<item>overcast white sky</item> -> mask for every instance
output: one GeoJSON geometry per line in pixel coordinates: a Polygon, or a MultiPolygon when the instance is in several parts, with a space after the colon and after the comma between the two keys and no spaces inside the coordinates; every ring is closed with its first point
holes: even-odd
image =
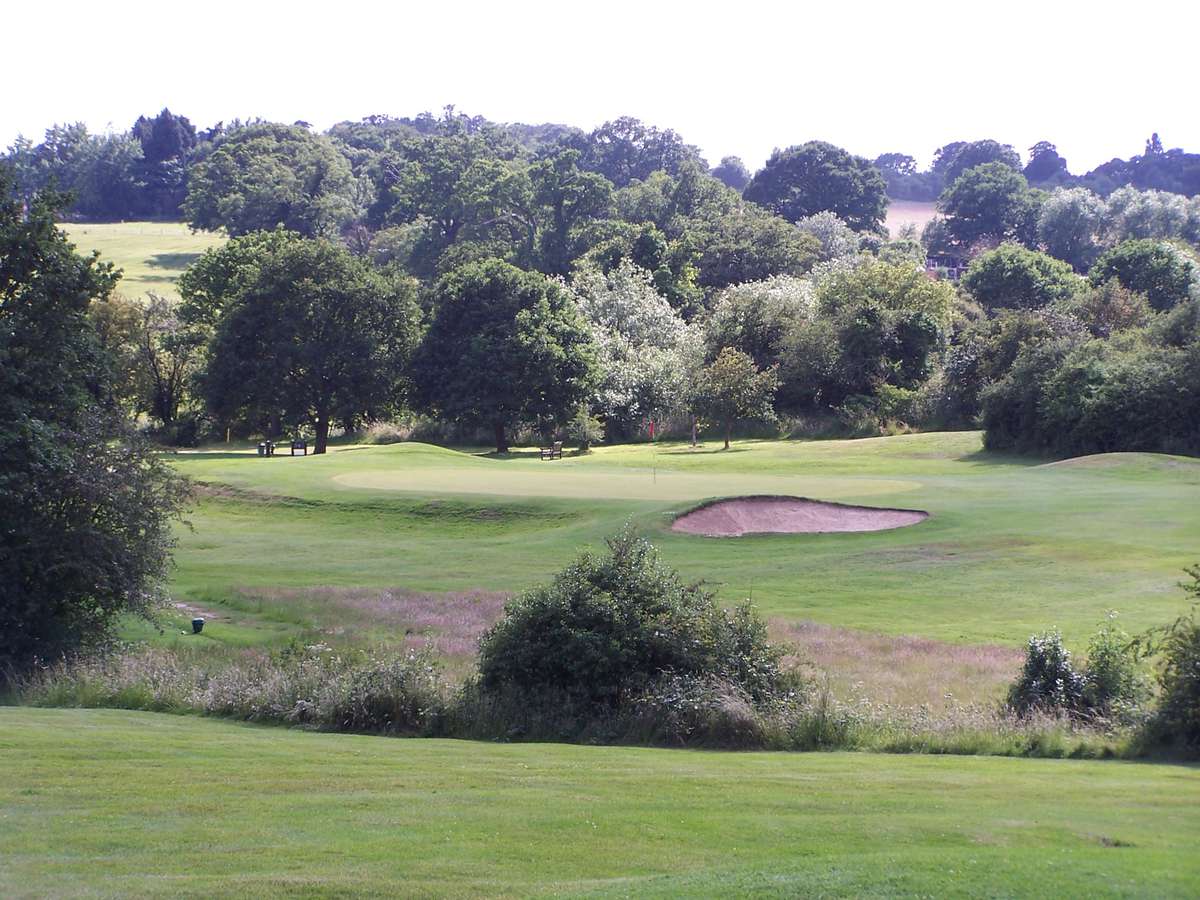
{"type": "Polygon", "coordinates": [[[1200,151],[1200,117],[1196,112],[1197,41],[1200,7],[1194,0],[955,2],[658,2],[388,2],[121,2],[6,2],[0,17],[0,59],[6,87],[0,97],[0,147],[21,133],[37,140],[51,123],[83,120],[94,130],[125,130],[138,115],[169,107],[201,127],[232,118],[305,119],[318,127],[371,114],[412,115],[453,103],[461,111],[500,121],[559,122],[590,128],[624,113],[679,132],[713,161],[732,153],[758,168],[773,148],[823,138],[869,158],[890,150],[909,152],[926,164],[935,148],[951,140],[993,137],[1024,150],[1040,139],[1052,140],[1077,174],[1117,155],[1139,154],[1149,133],[1158,130],[1166,146],[1200,151]]]}

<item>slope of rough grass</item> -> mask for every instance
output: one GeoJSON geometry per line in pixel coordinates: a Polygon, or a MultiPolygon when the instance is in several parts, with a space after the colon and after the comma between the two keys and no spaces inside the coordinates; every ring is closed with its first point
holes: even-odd
{"type": "Polygon", "coordinates": [[[180,470],[198,480],[237,488],[218,498],[203,499],[191,517],[195,531],[182,530],[175,587],[181,599],[218,603],[235,588],[382,587],[421,591],[515,591],[546,580],[585,546],[597,546],[629,519],[641,527],[685,577],[708,581],[728,603],[749,597],[770,617],[961,642],[1020,644],[1032,633],[1055,625],[1078,647],[1112,609],[1129,631],[1168,621],[1183,609],[1180,571],[1200,557],[1200,463],[1184,458],[1125,453],[1065,465],[985,453],[975,432],[822,442],[738,441],[730,453],[681,445],[625,445],[551,463],[521,454],[499,459],[416,444],[341,449],[322,457],[261,459],[246,453],[199,453],[174,456],[180,470]],[[765,535],[721,540],[670,532],[673,516],[710,497],[773,494],[929,510],[929,520],[902,530],[861,534],[765,535]],[[251,499],[237,491],[300,499],[292,504],[251,499]]]}
{"type": "Polygon", "coordinates": [[[1102,762],[827,754],[728,753],[370,738],[248,727],[210,720],[126,712],[0,708],[0,896],[275,896],[285,894],[523,895],[542,894],[715,896],[750,892],[777,895],[1133,896],[1188,897],[1200,891],[1200,771],[1193,767],[1102,762]]]}

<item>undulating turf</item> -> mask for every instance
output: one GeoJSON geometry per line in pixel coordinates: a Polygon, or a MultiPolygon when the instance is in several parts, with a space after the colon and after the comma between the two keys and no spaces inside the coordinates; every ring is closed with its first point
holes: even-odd
{"type": "Polygon", "coordinates": [[[184,223],[162,222],[64,224],[60,226],[81,253],[100,252],[103,260],[113,263],[124,272],[116,291],[132,299],[152,292],[169,298],[178,298],[178,293],[175,283],[179,275],[207,249],[225,242],[224,236],[210,232],[192,232],[184,223]]]}
{"type": "Polygon", "coordinates": [[[494,895],[560,894],[710,896],[738,895],[1075,896],[1191,897],[1200,892],[1200,769],[1131,763],[837,754],[725,753],[552,745],[506,745],[316,734],[141,712],[0,709],[0,895],[11,898],[73,895],[268,896],[285,894],[494,895]]]}
{"type": "Polygon", "coordinates": [[[769,616],[964,642],[1021,642],[1033,632],[1057,625],[1078,646],[1112,609],[1130,631],[1169,621],[1186,605],[1177,585],[1185,566],[1200,559],[1200,461],[1175,457],[1123,453],[1054,463],[984,454],[977,432],[818,442],[744,441],[725,453],[714,443],[694,452],[684,445],[605,447],[588,456],[543,463],[533,454],[499,459],[416,444],[342,448],[323,457],[261,459],[249,453],[199,453],[174,456],[180,471],[210,485],[181,534],[175,590],[182,599],[217,604],[235,587],[374,586],[429,591],[480,589],[514,591],[547,579],[586,545],[594,547],[629,520],[639,526],[687,578],[708,580],[726,602],[750,597],[769,616]],[[780,494],[928,510],[932,517],[917,526],[866,534],[780,535],[717,539],[670,532],[672,515],[707,497],[780,494]]]}

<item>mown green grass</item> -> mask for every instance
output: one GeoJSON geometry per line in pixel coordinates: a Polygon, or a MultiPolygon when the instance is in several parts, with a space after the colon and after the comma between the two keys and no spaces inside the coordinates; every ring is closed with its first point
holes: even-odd
{"type": "Polygon", "coordinates": [[[547,579],[585,546],[597,547],[628,520],[640,527],[687,578],[708,580],[725,602],[751,598],[765,614],[897,634],[915,634],[959,642],[1021,642],[1033,632],[1057,625],[1078,646],[1112,609],[1130,631],[1169,621],[1185,607],[1178,585],[1184,567],[1200,558],[1200,461],[1129,453],[1055,463],[985,454],[977,432],[818,442],[743,441],[727,452],[676,445],[606,447],[591,455],[547,463],[529,455],[500,459],[417,444],[342,448],[323,457],[261,459],[246,453],[179,454],[177,468],[199,481],[235,487],[202,499],[190,517],[194,530],[182,530],[174,587],[181,598],[217,604],[236,587],[373,586],[429,591],[482,589],[516,591],[547,579]],[[912,527],[866,534],[783,535],[714,539],[669,531],[672,516],[706,498],[745,494],[780,494],[928,510],[931,519],[912,527]]]}
{"type": "Polygon", "coordinates": [[[184,223],[162,222],[64,224],[60,226],[82,254],[99,251],[103,260],[113,263],[124,271],[116,291],[130,298],[142,297],[151,292],[167,297],[178,298],[176,283],[179,275],[207,249],[225,242],[225,236],[210,232],[193,232],[184,223]]]}
{"type": "Polygon", "coordinates": [[[1103,762],[828,754],[727,753],[554,745],[506,745],[317,734],[139,712],[6,709],[0,711],[0,890],[4,897],[79,895],[266,896],[286,894],[715,896],[719,895],[1194,896],[1200,889],[1200,771],[1194,767],[1103,762]]]}

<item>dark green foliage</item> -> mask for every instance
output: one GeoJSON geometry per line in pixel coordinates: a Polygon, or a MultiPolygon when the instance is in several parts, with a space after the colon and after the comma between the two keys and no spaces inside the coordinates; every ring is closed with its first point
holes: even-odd
{"type": "Polygon", "coordinates": [[[1020,355],[1009,373],[983,393],[984,444],[990,449],[1011,449],[1069,455],[1119,451],[1200,453],[1200,343],[1183,348],[1165,348],[1136,343],[1128,347],[1099,340],[1073,347],[1065,341],[1028,349],[1020,355]]]}
{"type": "Polygon", "coordinates": [[[1033,244],[1036,240],[1037,213],[1044,194],[1030,190],[1023,174],[1003,162],[989,162],[966,170],[946,188],[939,200],[939,208],[945,217],[945,227],[950,237],[961,247],[969,247],[980,239],[1003,240],[1014,239],[1026,244],[1033,244]]]}
{"type": "Polygon", "coordinates": [[[877,168],[869,161],[826,142],[813,141],[805,144],[775,151],[744,191],[744,197],[793,222],[822,211],[833,211],[854,230],[879,231],[882,227],[887,205],[885,181],[877,168]]]}
{"type": "Polygon", "coordinates": [[[1014,171],[1020,171],[1020,157],[1011,145],[1003,144],[991,139],[969,142],[957,142],[940,148],[935,154],[931,170],[941,178],[944,185],[951,185],[968,170],[981,165],[994,163],[1006,166],[1014,171]]]}
{"type": "Polygon", "coordinates": [[[1149,698],[1147,686],[1138,665],[1138,649],[1133,639],[1116,625],[1110,617],[1093,636],[1089,642],[1082,705],[1091,714],[1110,719],[1131,718],[1136,712],[1139,704],[1149,698]]]}
{"type": "Polygon", "coordinates": [[[536,272],[524,272],[497,259],[467,265],[442,276],[434,290],[434,317],[413,364],[418,403],[447,418],[492,426],[498,453],[508,450],[506,428],[523,423],[564,423],[597,388],[596,355],[589,328],[563,287],[536,272]]]}
{"type": "Polygon", "coordinates": [[[880,155],[873,163],[885,179],[888,198],[895,200],[932,201],[936,199],[941,190],[942,182],[941,177],[931,172],[918,172],[915,158],[907,154],[891,152],[880,155]]]}
{"type": "Polygon", "coordinates": [[[580,150],[584,167],[603,176],[618,187],[623,187],[636,180],[644,180],[661,170],[674,177],[687,163],[696,163],[707,168],[696,147],[684,143],[682,138],[671,129],[660,130],[631,117],[623,117],[605,123],[586,136],[572,136],[565,142],[567,146],[580,150]]]}
{"type": "Polygon", "coordinates": [[[961,281],[962,286],[980,305],[989,310],[1005,308],[1038,309],[1069,298],[1081,286],[1081,279],[1075,275],[1069,265],[1044,254],[1012,243],[1007,243],[975,258],[961,281]]]}
{"type": "Polygon", "coordinates": [[[724,347],[711,364],[705,367],[700,374],[693,398],[693,406],[701,416],[722,423],[725,449],[729,449],[733,424],[738,420],[747,419],[769,421],[774,419],[774,397],[780,383],[775,366],[761,372],[748,354],[730,347],[724,347]]]}
{"type": "Polygon", "coordinates": [[[730,188],[739,192],[743,190],[750,181],[751,175],[741,158],[736,156],[727,156],[721,159],[720,164],[711,170],[712,176],[730,188]]]}
{"type": "Polygon", "coordinates": [[[629,528],[608,540],[608,553],[600,557],[586,552],[549,584],[529,591],[510,603],[503,618],[480,641],[480,675],[482,690],[491,693],[517,692],[533,699],[551,692],[575,708],[612,708],[640,693],[665,676],[717,677],[728,680],[757,700],[772,695],[779,677],[779,651],[768,643],[765,624],[746,606],[724,611],[715,605],[712,594],[697,585],[685,585],[676,573],[660,561],[653,547],[629,528]]]}
{"type": "Polygon", "coordinates": [[[689,237],[697,252],[696,267],[699,273],[699,282],[705,289],[716,290],[730,285],[762,280],[773,275],[802,275],[811,270],[819,255],[820,243],[814,236],[803,233],[781,218],[747,208],[716,218],[694,221],[689,237]]]}
{"type": "Polygon", "coordinates": [[[1029,182],[1040,184],[1064,183],[1073,180],[1068,170],[1067,160],[1058,153],[1055,145],[1046,141],[1040,141],[1030,148],[1030,160],[1022,172],[1029,182]]]}
{"type": "Polygon", "coordinates": [[[1079,669],[1072,663],[1071,654],[1063,647],[1061,636],[1056,630],[1029,638],[1022,671],[1009,690],[1006,701],[1009,708],[1021,717],[1035,712],[1060,713],[1092,718],[1129,719],[1136,714],[1138,704],[1148,696],[1138,666],[1135,642],[1111,622],[1106,622],[1090,640],[1086,665],[1079,669]]]}
{"type": "Polygon", "coordinates": [[[1056,630],[1031,637],[1027,645],[1025,662],[1018,678],[1010,688],[1007,697],[1007,705],[1020,716],[1036,711],[1051,712],[1059,710],[1072,711],[1080,709],[1082,705],[1086,679],[1073,665],[1070,652],[1063,647],[1061,636],[1056,630]]]}
{"type": "Polygon", "coordinates": [[[1189,291],[1193,283],[1200,278],[1196,264],[1181,252],[1167,244],[1150,239],[1125,241],[1102,254],[1088,274],[1091,284],[1098,286],[1114,278],[1127,289],[1145,295],[1155,310],[1168,310],[1189,297],[1189,291]]]}
{"type": "Polygon", "coordinates": [[[236,271],[237,278],[224,280],[201,387],[210,411],[221,423],[239,420],[274,426],[307,427],[316,435],[315,452],[324,453],[331,422],[352,425],[362,417],[382,415],[401,399],[404,369],[416,340],[419,314],[412,281],[385,276],[331,242],[278,232],[258,242],[234,243],[209,255],[205,271],[216,274],[236,271]]]}
{"type": "Polygon", "coordinates": [[[1155,133],[1147,142],[1145,154],[1127,159],[1115,158],[1084,175],[1080,181],[1098,194],[1107,195],[1117,188],[1128,185],[1141,189],[1161,190],[1192,196],[1200,194],[1200,154],[1186,153],[1179,149],[1164,150],[1161,141],[1155,133]]]}
{"type": "Polygon", "coordinates": [[[108,295],[115,279],[111,268],[77,255],[54,223],[64,198],[50,194],[35,195],[27,216],[10,196],[8,176],[0,167],[0,461],[0,668],[16,668],[100,642],[118,616],[127,612],[146,614],[155,605],[173,544],[169,520],[179,509],[184,495],[180,480],[136,439],[112,395],[110,364],[87,315],[89,304],[108,295]]]}
{"type": "Polygon", "coordinates": [[[194,228],[213,229],[225,228],[233,236],[280,226],[306,236],[333,236],[357,214],[354,181],[349,164],[331,140],[300,127],[271,124],[255,124],[234,130],[218,138],[210,154],[192,169],[183,213],[194,228]]]}
{"type": "MultiPolygon", "coordinates": [[[[1158,675],[1160,691],[1159,709],[1151,728],[1156,743],[1181,746],[1192,754],[1200,754],[1200,616],[1194,605],[1190,613],[1177,619],[1166,631],[1161,646],[1162,662],[1158,675]]],[[[1200,567],[1193,567],[1187,570],[1193,581],[1184,585],[1193,602],[1200,601],[1200,567]]]]}
{"type": "MultiPolygon", "coordinates": [[[[1153,319],[1153,312],[1145,296],[1124,287],[1115,278],[1096,286],[1091,286],[1075,295],[1061,308],[1080,321],[1095,337],[1106,338],[1121,332],[1146,326],[1153,319]]],[[[1164,344],[1170,342],[1159,340],[1164,344]]]]}
{"type": "Polygon", "coordinates": [[[197,143],[196,130],[186,117],[175,115],[165,108],[154,118],[140,116],[131,129],[131,134],[141,144],[143,161],[142,172],[143,189],[139,207],[146,214],[156,217],[178,216],[187,188],[187,167],[197,143]]]}
{"type": "Polygon", "coordinates": [[[792,330],[781,366],[784,396],[799,409],[836,409],[852,396],[871,397],[883,383],[902,389],[914,389],[932,373],[936,355],[945,341],[954,293],[948,283],[930,280],[916,265],[873,260],[829,276],[818,289],[818,313],[812,321],[792,330]]]}

